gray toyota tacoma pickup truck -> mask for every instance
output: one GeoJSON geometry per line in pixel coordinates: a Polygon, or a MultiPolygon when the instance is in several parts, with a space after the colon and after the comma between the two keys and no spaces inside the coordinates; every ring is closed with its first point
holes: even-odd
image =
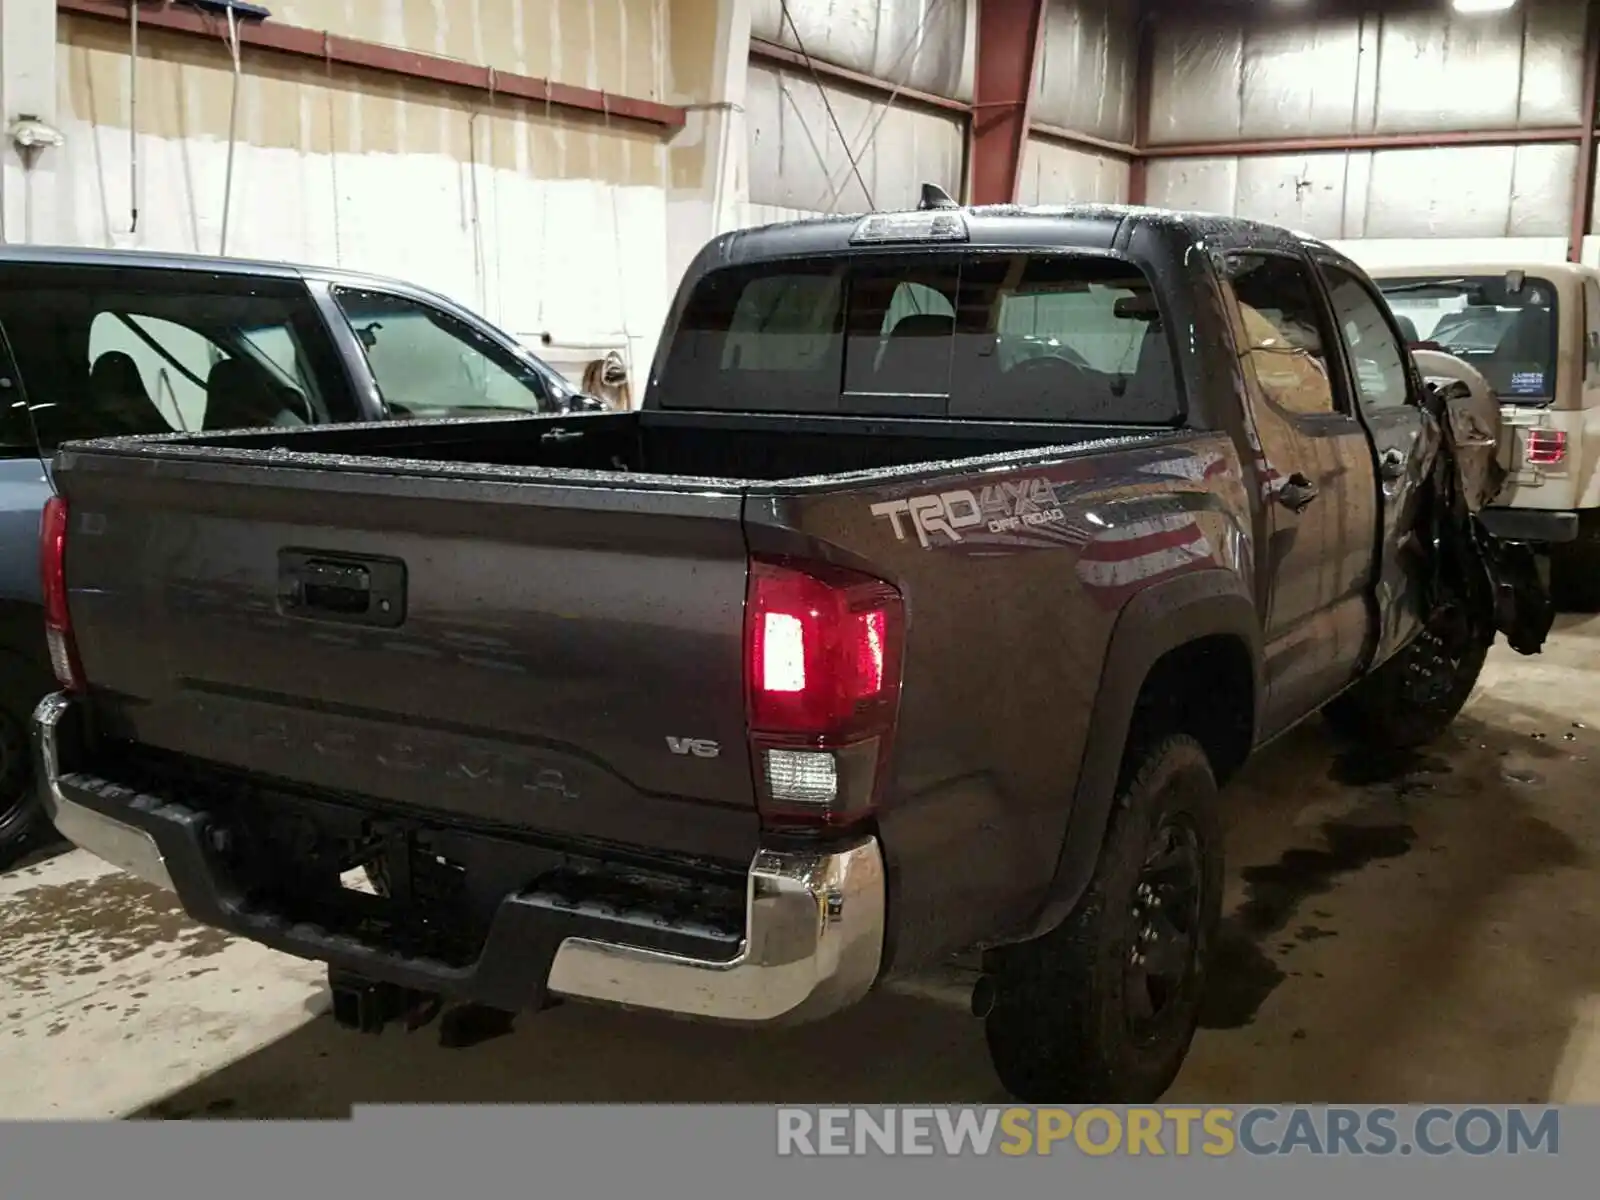
{"type": "Polygon", "coordinates": [[[749,229],[713,240],[689,269],[668,318],[641,412],[170,435],[76,443],[61,449],[41,553],[50,640],[61,687],[35,714],[35,750],[52,820],[75,843],[175,893],[194,920],[328,965],[337,1019],[367,1029],[455,1001],[511,1013],[570,998],[752,1024],[819,1019],[955,952],[984,950],[980,1006],[998,1076],[1023,1100],[1144,1101],[1164,1093],[1188,1051],[1210,962],[1224,875],[1217,792],[1259,746],[1320,709],[1347,735],[1408,746],[1436,736],[1466,701],[1496,631],[1533,653],[1550,624],[1528,557],[1476,528],[1449,422],[1368,277],[1330,247],[1270,226],[1135,208],[960,209],[933,192],[917,210],[749,229]]]}

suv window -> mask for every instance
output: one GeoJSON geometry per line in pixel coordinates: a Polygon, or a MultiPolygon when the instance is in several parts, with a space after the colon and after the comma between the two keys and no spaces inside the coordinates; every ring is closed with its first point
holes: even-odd
{"type": "Polygon", "coordinates": [[[361,344],[381,397],[397,417],[482,409],[530,412],[548,412],[552,401],[549,385],[539,372],[476,329],[440,310],[409,298],[381,292],[340,287],[333,294],[361,344]]]}
{"type": "Polygon", "coordinates": [[[1441,271],[1438,275],[1384,278],[1379,285],[1403,332],[1414,340],[1465,360],[1483,374],[1503,404],[1547,404],[1556,394],[1559,320],[1561,313],[1556,286],[1547,278],[1525,274],[1521,287],[1514,290],[1508,275],[1460,275],[1441,271]]]}
{"type": "Polygon", "coordinates": [[[1154,290],[1137,266],[1107,256],[1075,253],[940,256],[868,255],[803,262],[775,262],[711,271],[695,285],[673,337],[657,385],[661,407],[804,413],[848,412],[883,415],[1169,426],[1183,417],[1182,392],[1167,331],[1154,290]]]}
{"type": "Polygon", "coordinates": [[[207,397],[206,383],[211,367],[229,357],[220,346],[186,326],[162,318],[104,311],[92,318],[87,356],[91,380],[98,374],[104,379],[112,362],[125,358],[131,360],[146,394],[172,429],[199,430],[204,422],[207,397]]]}
{"type": "Polygon", "coordinates": [[[1226,275],[1237,303],[1244,340],[1241,350],[1265,396],[1280,408],[1295,415],[1315,415],[1336,412],[1316,294],[1308,267],[1298,259],[1272,254],[1237,254],[1225,259],[1226,275]]]}
{"type": "Polygon", "coordinates": [[[181,270],[38,266],[17,269],[15,284],[0,291],[0,316],[9,335],[32,418],[28,434],[45,453],[64,441],[91,437],[350,420],[358,416],[334,349],[303,286],[294,281],[181,270]]]}
{"type": "Polygon", "coordinates": [[[1351,352],[1355,372],[1354,387],[1362,405],[1369,410],[1402,407],[1409,399],[1408,377],[1402,350],[1382,310],[1369,289],[1347,271],[1330,265],[1323,268],[1329,287],[1333,310],[1351,352]]]}

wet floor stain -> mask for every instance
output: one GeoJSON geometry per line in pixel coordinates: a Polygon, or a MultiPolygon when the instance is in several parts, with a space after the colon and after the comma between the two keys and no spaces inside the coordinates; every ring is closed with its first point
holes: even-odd
{"type": "Polygon", "coordinates": [[[1382,785],[1402,786],[1422,781],[1428,776],[1447,775],[1451,773],[1450,764],[1441,758],[1416,751],[1377,749],[1366,747],[1352,747],[1344,750],[1334,758],[1328,774],[1330,780],[1343,786],[1361,788],[1382,785]]]}
{"type": "Polygon", "coordinates": [[[115,874],[84,880],[22,888],[0,903],[0,985],[14,992],[43,993],[66,977],[92,982],[100,975],[138,987],[149,980],[147,975],[119,973],[118,966],[154,949],[157,957],[169,952],[182,959],[203,960],[218,954],[233,941],[226,935],[191,922],[170,893],[127,875],[115,874]]]}
{"type": "MultiPolygon", "coordinates": [[[[1580,722],[1549,722],[1549,716],[1492,702],[1459,719],[1442,740],[1421,753],[1353,747],[1333,755],[1325,778],[1338,789],[1355,793],[1356,808],[1346,817],[1320,825],[1321,844],[1286,849],[1275,862],[1246,868],[1238,874],[1244,885],[1244,902],[1222,922],[1200,1024],[1207,1029],[1237,1029],[1251,1024],[1269,995],[1292,975],[1285,962],[1302,946],[1338,935],[1327,907],[1303,910],[1307,899],[1330,892],[1345,878],[1368,868],[1384,872],[1415,849],[1448,857],[1453,846],[1419,838],[1413,820],[1438,806],[1490,805],[1502,832],[1496,839],[1495,867],[1500,877],[1548,873],[1584,865],[1588,859],[1569,834],[1522,807],[1517,800],[1551,786],[1596,736],[1580,722]]],[[[1420,880],[1428,877],[1427,860],[1421,860],[1415,873],[1420,880]]]]}
{"type": "MultiPolygon", "coordinates": [[[[1240,873],[1245,886],[1245,901],[1221,922],[1210,978],[1199,1018],[1203,1029],[1237,1029],[1251,1024],[1264,1001],[1289,975],[1267,948],[1268,941],[1287,930],[1307,899],[1331,891],[1341,878],[1382,860],[1400,857],[1413,850],[1417,834],[1410,825],[1327,822],[1321,828],[1324,846],[1290,848],[1276,862],[1246,868],[1240,873]]],[[[1280,959],[1302,943],[1336,935],[1334,930],[1303,923],[1289,941],[1278,941],[1273,948],[1280,959]]]]}

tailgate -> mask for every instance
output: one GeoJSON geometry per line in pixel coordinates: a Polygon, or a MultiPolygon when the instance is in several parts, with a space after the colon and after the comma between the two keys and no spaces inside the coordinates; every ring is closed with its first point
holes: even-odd
{"type": "Polygon", "coordinates": [[[70,452],[59,474],[70,512],[67,569],[70,614],[97,716],[110,736],[296,784],[467,822],[740,863],[753,851],[757,826],[744,729],[741,634],[746,574],[740,495],[422,476],[300,467],[287,455],[270,464],[144,457],[136,449],[70,452]]]}

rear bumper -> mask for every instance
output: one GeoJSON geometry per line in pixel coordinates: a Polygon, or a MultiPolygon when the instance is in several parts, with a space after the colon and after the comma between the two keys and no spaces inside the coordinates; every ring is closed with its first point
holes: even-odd
{"type": "Polygon", "coordinates": [[[652,940],[623,915],[565,909],[536,894],[509,894],[500,904],[478,959],[464,968],[412,957],[246,906],[207,851],[208,815],[177,796],[153,796],[74,769],[85,744],[81,705],[58,693],[41,701],[34,714],[33,746],[44,805],[59,832],[75,845],[175,895],[192,919],[277,949],[401,986],[515,1010],[539,1006],[546,994],[740,1024],[797,1023],[821,1018],[859,1001],[875,983],[882,959],[885,913],[885,876],[880,848],[874,837],[827,853],[758,851],[748,871],[744,936],[731,958],[699,957],[640,944],[652,940]]]}
{"type": "Polygon", "coordinates": [[[1579,514],[1573,511],[1508,508],[1482,508],[1479,517],[1486,530],[1495,537],[1509,541],[1548,543],[1570,542],[1578,538],[1579,514]]]}

